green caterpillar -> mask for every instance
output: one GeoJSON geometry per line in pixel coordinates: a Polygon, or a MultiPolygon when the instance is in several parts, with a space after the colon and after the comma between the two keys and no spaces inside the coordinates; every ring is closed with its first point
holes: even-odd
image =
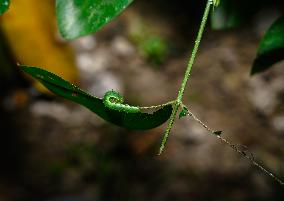
{"type": "Polygon", "coordinates": [[[103,101],[104,105],[108,108],[119,111],[129,113],[136,113],[140,112],[140,111],[139,107],[133,106],[131,106],[127,104],[123,104],[124,101],[123,96],[118,93],[118,92],[112,90],[107,92],[106,92],[104,96],[103,101]]]}
{"type": "Polygon", "coordinates": [[[39,81],[48,89],[54,93],[65,98],[82,105],[89,109],[103,119],[114,124],[128,129],[143,130],[154,128],[162,124],[169,119],[173,109],[172,102],[154,106],[146,107],[131,106],[123,103],[123,97],[119,93],[112,90],[105,93],[104,98],[100,98],[89,94],[81,89],[56,75],[52,73],[36,67],[22,66],[21,65],[21,69],[39,81]],[[154,109],[156,111],[152,111],[149,113],[144,111],[149,109],[150,110],[154,109]]]}

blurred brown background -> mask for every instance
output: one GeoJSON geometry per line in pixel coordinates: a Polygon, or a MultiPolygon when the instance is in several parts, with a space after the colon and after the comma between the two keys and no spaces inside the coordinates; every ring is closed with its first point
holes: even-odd
{"type": "MultiPolygon", "coordinates": [[[[0,50],[0,94],[0,128],[1,132],[0,149],[0,201],[143,201],[178,200],[203,201],[207,200],[230,201],[270,200],[279,201],[284,199],[284,188],[204,130],[200,125],[188,118],[176,121],[165,152],[162,156],[156,156],[164,130],[166,125],[147,131],[130,131],[107,123],[83,107],[53,96],[21,73],[15,63],[39,66],[62,76],[66,79],[78,84],[84,89],[100,97],[108,90],[113,89],[121,92],[129,104],[143,106],[162,103],[175,99],[183,76],[202,13],[204,3],[193,1],[150,1],[137,0],[117,18],[95,34],[69,42],[63,40],[58,33],[55,20],[54,1],[13,0],[9,11],[0,18],[1,29],[0,50]]],[[[224,131],[223,135],[234,143],[247,145],[258,161],[284,180],[284,63],[278,63],[268,71],[251,77],[249,73],[260,40],[267,28],[280,13],[279,4],[258,10],[242,27],[223,31],[214,31],[208,25],[183,101],[190,109],[213,129],[224,131]]]]}

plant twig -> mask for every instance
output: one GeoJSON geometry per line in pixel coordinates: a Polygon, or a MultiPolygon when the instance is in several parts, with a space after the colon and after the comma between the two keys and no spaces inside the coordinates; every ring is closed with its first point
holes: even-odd
{"type": "Polygon", "coordinates": [[[212,3],[212,1],[208,0],[206,6],[201,23],[193,49],[187,67],[181,86],[174,104],[173,105],[173,109],[167,128],[163,137],[158,156],[159,155],[161,155],[165,147],[168,138],[174,123],[176,116],[178,110],[181,104],[184,93],[187,83],[188,80],[191,74],[190,75],[195,59],[202,37],[206,24],[212,3]]]}
{"type": "Polygon", "coordinates": [[[216,131],[210,128],[197,117],[190,111],[188,109],[188,115],[205,128],[209,133],[214,135],[215,136],[223,143],[224,143],[229,146],[235,151],[247,159],[262,172],[269,176],[276,181],[281,185],[284,185],[284,182],[270,171],[267,169],[265,167],[255,160],[254,155],[248,150],[246,146],[242,145],[237,145],[232,143],[228,140],[220,135],[215,135],[216,131]],[[245,151],[238,147],[243,147],[247,150],[245,151]]]}

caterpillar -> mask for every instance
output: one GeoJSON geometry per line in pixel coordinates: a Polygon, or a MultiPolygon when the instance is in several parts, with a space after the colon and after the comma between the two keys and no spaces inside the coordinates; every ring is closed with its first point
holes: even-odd
{"type": "Polygon", "coordinates": [[[124,100],[122,95],[121,95],[117,92],[113,90],[109,91],[107,91],[104,96],[103,101],[104,105],[110,109],[111,109],[123,112],[130,113],[136,113],[140,112],[140,111],[139,107],[133,106],[131,106],[127,104],[123,104],[124,100]]]}

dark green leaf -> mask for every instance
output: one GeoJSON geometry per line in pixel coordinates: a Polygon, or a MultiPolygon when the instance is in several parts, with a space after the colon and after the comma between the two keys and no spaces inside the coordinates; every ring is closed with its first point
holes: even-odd
{"type": "Polygon", "coordinates": [[[253,66],[251,72],[252,75],[256,73],[261,72],[267,69],[272,65],[279,61],[284,59],[284,16],[281,17],[275,21],[265,34],[262,40],[258,49],[256,58],[254,61],[253,66]]]}
{"type": "Polygon", "coordinates": [[[221,30],[233,28],[237,27],[248,21],[253,15],[263,4],[257,0],[221,0],[219,6],[213,9],[215,10],[211,13],[211,25],[212,29],[219,30],[221,30]]]}
{"type": "Polygon", "coordinates": [[[8,10],[10,2],[9,0],[1,0],[0,3],[0,15],[1,15],[8,10]]]}
{"type": "Polygon", "coordinates": [[[56,0],[56,5],[57,19],[60,31],[63,37],[67,39],[73,39],[85,35],[89,34],[96,31],[106,24],[123,11],[133,0],[80,0],[56,0]]]}
{"type": "Polygon", "coordinates": [[[163,107],[152,113],[137,112],[133,113],[129,113],[124,111],[120,111],[109,108],[105,105],[103,99],[93,96],[85,92],[76,86],[66,81],[54,74],[36,67],[22,66],[22,70],[41,82],[47,88],[54,93],[65,98],[73,101],[82,105],[86,107],[99,116],[105,120],[119,126],[129,129],[133,129],[144,130],[154,128],[162,124],[169,119],[172,111],[172,105],[168,104],[163,107]]]}
{"type": "Polygon", "coordinates": [[[212,29],[219,30],[227,29],[232,28],[239,26],[242,22],[243,21],[242,14],[238,8],[238,7],[233,5],[234,3],[229,0],[222,0],[220,3],[220,5],[218,7],[214,8],[214,12],[211,13],[211,25],[212,29]]]}
{"type": "Polygon", "coordinates": [[[179,119],[180,119],[188,115],[189,113],[187,107],[183,106],[181,112],[179,114],[179,119]]]}

